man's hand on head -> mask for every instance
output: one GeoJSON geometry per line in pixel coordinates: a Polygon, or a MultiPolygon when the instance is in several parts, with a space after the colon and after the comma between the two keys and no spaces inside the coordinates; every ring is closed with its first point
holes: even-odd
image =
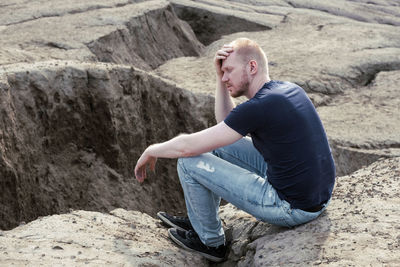
{"type": "Polygon", "coordinates": [[[217,74],[219,78],[222,78],[223,74],[223,72],[221,69],[223,60],[225,60],[233,51],[233,46],[229,44],[225,44],[221,49],[217,51],[215,56],[214,60],[216,71],[217,74]]]}

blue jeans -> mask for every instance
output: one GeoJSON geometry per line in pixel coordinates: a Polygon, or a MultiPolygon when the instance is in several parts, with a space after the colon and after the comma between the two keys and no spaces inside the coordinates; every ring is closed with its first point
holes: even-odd
{"type": "Polygon", "coordinates": [[[318,217],[325,210],[327,203],[321,211],[315,212],[308,212],[298,209],[292,209],[287,201],[280,199],[276,191],[268,181],[266,175],[267,165],[262,156],[254,147],[250,138],[246,137],[231,145],[217,149],[211,153],[206,153],[195,157],[183,158],[178,159],[178,173],[184,193],[188,215],[193,227],[204,244],[215,247],[225,243],[224,231],[218,213],[221,197],[235,206],[262,221],[281,226],[291,227],[308,222],[318,217]]]}

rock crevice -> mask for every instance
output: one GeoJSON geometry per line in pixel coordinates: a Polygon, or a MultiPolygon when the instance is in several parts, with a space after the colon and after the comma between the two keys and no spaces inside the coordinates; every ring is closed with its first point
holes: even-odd
{"type": "Polygon", "coordinates": [[[3,117],[0,136],[2,153],[1,164],[6,167],[1,170],[4,193],[1,203],[1,228],[11,228],[21,221],[29,221],[41,215],[64,212],[71,208],[80,208],[105,211],[115,207],[122,207],[144,211],[153,214],[160,208],[177,211],[182,210],[184,205],[178,181],[176,177],[175,162],[161,160],[158,169],[161,177],[153,178],[142,186],[135,182],[133,168],[137,158],[147,145],[174,137],[181,132],[191,132],[205,128],[214,123],[211,98],[204,96],[196,96],[159,78],[131,68],[111,65],[96,65],[59,61],[28,66],[15,72],[9,70],[4,73],[8,81],[2,83],[1,96],[3,117]],[[181,116],[187,110],[196,107],[192,113],[181,116]],[[171,181],[166,184],[163,178],[171,181]]]}
{"type": "Polygon", "coordinates": [[[197,56],[201,54],[203,48],[202,44],[198,42],[191,28],[185,23],[177,19],[171,7],[164,9],[153,10],[131,20],[126,23],[126,28],[118,30],[89,43],[87,45],[99,61],[133,65],[146,70],[153,69],[172,58],[183,56],[197,56]]]}
{"type": "Polygon", "coordinates": [[[0,228],[14,230],[0,231],[0,259],[1,263],[18,265],[41,264],[48,265],[85,263],[95,265],[173,266],[208,265],[200,256],[180,250],[169,241],[165,229],[145,213],[154,216],[159,209],[174,213],[184,212],[184,202],[176,172],[176,160],[159,159],[155,173],[143,184],[138,184],[133,177],[133,167],[140,154],[148,145],[167,140],[182,132],[191,133],[215,124],[213,109],[215,83],[214,54],[218,48],[238,37],[254,38],[268,54],[272,79],[296,82],[306,90],[317,109],[326,130],[337,166],[337,185],[329,208],[317,221],[291,229],[285,229],[260,222],[229,204],[220,209],[230,244],[228,260],[218,266],[318,265],[398,265],[400,246],[398,233],[398,194],[400,146],[400,97],[398,87],[400,75],[398,5],[395,1],[376,0],[373,5],[366,0],[345,0],[330,2],[291,0],[242,1],[189,0],[155,1],[99,0],[77,1],[48,0],[28,1],[7,0],[0,8],[0,107],[0,228]]]}

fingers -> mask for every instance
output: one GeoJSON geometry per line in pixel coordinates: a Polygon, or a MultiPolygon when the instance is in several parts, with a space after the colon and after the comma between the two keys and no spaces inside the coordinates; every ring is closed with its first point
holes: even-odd
{"type": "Polygon", "coordinates": [[[142,171],[141,178],[142,176],[141,182],[143,182],[147,175],[146,172],[146,167],[145,165],[142,169],[142,171]]]}
{"type": "Polygon", "coordinates": [[[222,48],[223,49],[225,49],[233,51],[233,46],[229,44],[224,44],[222,48]]]}
{"type": "Polygon", "coordinates": [[[150,170],[154,172],[155,172],[155,167],[157,159],[153,159],[150,163],[150,170]]]}
{"type": "Polygon", "coordinates": [[[135,176],[137,180],[141,183],[143,182],[146,177],[146,166],[142,166],[138,168],[137,166],[135,169],[135,176]]]}
{"type": "Polygon", "coordinates": [[[147,178],[147,172],[146,174],[147,165],[148,165],[151,171],[155,172],[155,167],[157,159],[158,158],[145,156],[142,155],[139,159],[135,167],[134,171],[136,179],[141,183],[147,178]]]}
{"type": "Polygon", "coordinates": [[[230,54],[231,53],[233,52],[233,48],[232,46],[224,45],[221,49],[216,52],[216,59],[226,59],[230,54]]]}
{"type": "Polygon", "coordinates": [[[146,160],[142,158],[144,157],[142,155],[138,160],[138,161],[135,167],[134,172],[137,180],[141,183],[143,182],[146,177],[146,160]]]}
{"type": "Polygon", "coordinates": [[[233,48],[231,45],[227,44],[226,43],[223,47],[216,52],[214,62],[216,69],[217,76],[221,79],[223,74],[223,73],[221,69],[223,60],[227,59],[228,56],[233,52],[233,48]]]}

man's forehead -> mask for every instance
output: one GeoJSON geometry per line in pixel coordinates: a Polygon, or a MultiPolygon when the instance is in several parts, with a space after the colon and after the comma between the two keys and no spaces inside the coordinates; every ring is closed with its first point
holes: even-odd
{"type": "Polygon", "coordinates": [[[236,56],[237,57],[235,52],[232,52],[226,59],[222,61],[222,68],[232,67],[233,66],[237,64],[236,60],[236,56]]]}

